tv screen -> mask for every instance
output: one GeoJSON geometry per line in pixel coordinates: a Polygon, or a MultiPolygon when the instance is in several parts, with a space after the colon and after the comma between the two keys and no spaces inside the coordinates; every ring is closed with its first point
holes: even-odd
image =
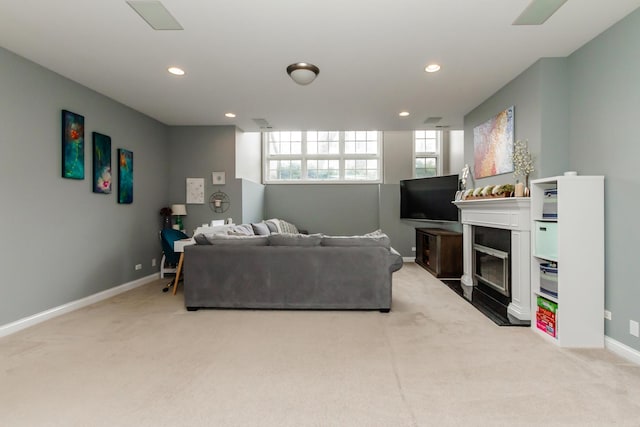
{"type": "Polygon", "coordinates": [[[404,180],[400,181],[401,199],[401,218],[405,219],[439,221],[458,221],[458,209],[453,203],[458,187],[458,175],[448,175],[442,176],[404,180]]]}

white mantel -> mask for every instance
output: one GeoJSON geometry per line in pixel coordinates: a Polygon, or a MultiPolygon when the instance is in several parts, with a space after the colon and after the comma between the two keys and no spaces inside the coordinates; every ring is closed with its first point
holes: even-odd
{"type": "Polygon", "coordinates": [[[463,274],[461,282],[465,298],[471,299],[472,290],[475,283],[473,272],[473,226],[479,226],[511,230],[511,296],[512,300],[508,307],[507,312],[512,321],[531,321],[530,300],[531,296],[530,287],[530,244],[531,240],[530,233],[531,226],[530,215],[530,199],[525,197],[503,198],[457,201],[452,202],[461,210],[461,221],[463,225],[463,274]]]}

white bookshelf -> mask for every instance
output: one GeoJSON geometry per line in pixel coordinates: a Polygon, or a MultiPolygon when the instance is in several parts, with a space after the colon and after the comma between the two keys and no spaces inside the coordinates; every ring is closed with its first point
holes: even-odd
{"type": "Polygon", "coordinates": [[[604,344],[604,176],[558,176],[531,181],[532,258],[531,273],[531,310],[532,316],[531,327],[533,331],[551,342],[563,347],[602,348],[604,344]],[[557,257],[543,255],[537,250],[536,221],[543,221],[557,224],[557,257]],[[557,304],[555,338],[545,332],[538,329],[536,322],[537,300],[538,295],[557,304]],[[558,272],[558,293],[556,298],[540,291],[540,263],[557,262],[558,272]],[[544,190],[557,188],[557,219],[543,219],[544,190]]]}

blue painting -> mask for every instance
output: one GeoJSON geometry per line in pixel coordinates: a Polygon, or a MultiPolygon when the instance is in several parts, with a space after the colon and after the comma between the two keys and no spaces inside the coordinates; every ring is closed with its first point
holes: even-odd
{"type": "Polygon", "coordinates": [[[110,194],[112,190],[111,159],[111,138],[108,136],[93,131],[93,193],[110,194]]]}
{"type": "Polygon", "coordinates": [[[118,204],[131,204],[133,201],[133,154],[131,151],[124,149],[118,149],[118,204]]]}
{"type": "Polygon", "coordinates": [[[62,110],[62,178],[78,179],[80,180],[84,179],[84,117],[69,111],[62,110]]]}

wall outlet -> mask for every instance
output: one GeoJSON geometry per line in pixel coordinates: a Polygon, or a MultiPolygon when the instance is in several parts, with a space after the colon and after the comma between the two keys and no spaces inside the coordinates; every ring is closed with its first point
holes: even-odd
{"type": "Polygon", "coordinates": [[[634,336],[636,337],[640,337],[640,329],[639,324],[637,321],[631,320],[629,322],[629,333],[634,336]]]}
{"type": "Polygon", "coordinates": [[[157,262],[156,258],[153,258],[151,261],[151,266],[154,267],[156,266],[157,262]]]}
{"type": "Polygon", "coordinates": [[[411,251],[414,252],[416,251],[416,247],[411,247],[411,251]]]}
{"type": "Polygon", "coordinates": [[[604,318],[607,320],[611,320],[612,318],[612,316],[611,311],[607,310],[605,310],[604,313],[604,318]]]}
{"type": "Polygon", "coordinates": [[[142,268],[142,264],[136,264],[135,266],[135,270],[141,270],[142,268]]]}

